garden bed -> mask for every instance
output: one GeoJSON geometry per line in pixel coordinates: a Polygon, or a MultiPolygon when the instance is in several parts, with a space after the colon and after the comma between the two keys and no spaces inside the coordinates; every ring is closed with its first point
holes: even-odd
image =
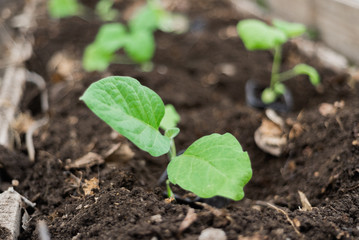
{"type": "MultiPolygon", "coordinates": [[[[245,82],[252,77],[264,81],[270,78],[272,55],[266,51],[247,52],[235,31],[235,26],[241,17],[227,1],[204,1],[178,1],[177,10],[181,10],[189,16],[191,23],[189,32],[179,35],[156,32],[157,48],[152,72],[142,72],[132,65],[111,65],[107,73],[86,73],[81,68],[80,62],[85,46],[93,41],[99,25],[76,17],[55,21],[48,19],[46,15],[41,15],[35,35],[34,55],[27,63],[28,69],[41,75],[47,82],[50,105],[50,122],[34,135],[36,158],[33,164],[27,160],[25,146],[13,151],[1,148],[1,191],[5,190],[13,178],[20,181],[15,190],[37,204],[35,209],[28,208],[32,218],[29,228],[21,232],[20,239],[37,239],[36,222],[44,219],[51,233],[51,239],[197,239],[203,229],[212,228],[223,229],[228,239],[352,239],[359,238],[359,103],[358,84],[345,74],[337,73],[320,65],[315,59],[309,59],[300,53],[295,45],[287,44],[284,49],[283,71],[300,62],[305,62],[317,68],[322,78],[322,84],[319,90],[314,88],[304,76],[288,81],[287,87],[294,92],[295,110],[281,115],[293,134],[283,155],[275,158],[256,147],[253,136],[265,115],[263,111],[248,107],[245,103],[245,82]],[[198,138],[215,132],[220,133],[231,132],[250,155],[254,176],[245,188],[245,198],[219,209],[200,204],[168,203],[163,193],[166,187],[156,183],[167,165],[166,157],[154,158],[138,149],[123,137],[115,133],[92,113],[79,98],[90,84],[107,75],[131,76],[158,93],[165,103],[174,104],[181,117],[179,125],[181,131],[177,139],[177,149],[185,149],[198,138]],[[122,159],[93,165],[75,166],[70,164],[92,151],[103,158],[111,148],[120,143],[122,148],[122,159]],[[49,66],[50,60],[60,51],[63,55],[57,66],[68,64],[66,71],[55,70],[49,66]],[[196,219],[184,230],[179,229],[190,208],[195,208],[196,219]],[[323,103],[341,102],[332,113],[325,114],[319,110],[323,103]],[[313,207],[312,210],[303,211],[298,191],[303,192],[313,207]],[[84,184],[94,177],[100,184],[85,196],[84,184]]],[[[21,106],[21,111],[30,113],[33,118],[41,118],[39,91],[32,85],[28,83],[21,106]]]]}

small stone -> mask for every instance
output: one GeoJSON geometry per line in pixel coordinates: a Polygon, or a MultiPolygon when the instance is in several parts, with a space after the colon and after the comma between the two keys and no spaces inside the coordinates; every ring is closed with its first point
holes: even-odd
{"type": "Polygon", "coordinates": [[[159,214],[151,216],[150,220],[152,221],[150,222],[158,223],[162,222],[162,216],[159,214]]]}
{"type": "Polygon", "coordinates": [[[13,184],[11,185],[15,187],[19,186],[19,181],[15,179],[13,179],[11,183],[13,184]]]}
{"type": "Polygon", "coordinates": [[[227,240],[227,238],[225,232],[221,229],[211,228],[207,228],[202,231],[198,239],[199,240],[227,240]]]}

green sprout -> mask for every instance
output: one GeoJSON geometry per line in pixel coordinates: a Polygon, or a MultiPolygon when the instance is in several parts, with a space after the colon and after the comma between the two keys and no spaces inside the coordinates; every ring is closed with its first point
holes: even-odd
{"type": "MultiPolygon", "coordinates": [[[[241,200],[244,196],[243,186],[248,183],[252,175],[251,163],[247,152],[243,151],[242,147],[235,137],[229,133],[221,134],[215,133],[201,138],[196,141],[180,156],[176,156],[176,148],[173,140],[180,131],[177,127],[179,116],[172,105],[165,106],[161,98],[152,90],[142,85],[135,78],[119,76],[105,78],[91,84],[80,99],[101,119],[118,132],[127,138],[139,148],[156,157],[166,154],[169,154],[170,162],[167,168],[169,182],[180,185],[183,189],[190,191],[203,198],[209,198],[215,196],[221,196],[235,200],[241,200]],[[164,129],[166,133],[162,134],[159,128],[164,129]]],[[[170,185],[167,181],[167,189],[170,185]]]]}
{"type": "MultiPolygon", "coordinates": [[[[86,71],[104,71],[111,63],[132,64],[139,64],[145,70],[151,66],[150,62],[154,55],[156,44],[155,45],[154,32],[158,29],[164,31],[170,30],[167,23],[172,19],[172,14],[163,9],[157,1],[153,0],[148,0],[146,5],[138,10],[129,21],[127,25],[125,25],[118,23],[109,23],[101,26],[94,42],[87,46],[83,58],[83,66],[86,71]],[[115,53],[121,49],[123,49],[127,56],[120,56],[115,53]]],[[[172,27],[173,31],[175,31],[175,27],[172,27]]]]}
{"type": "Polygon", "coordinates": [[[96,4],[95,11],[95,12],[99,17],[102,21],[112,21],[116,19],[121,14],[115,9],[113,9],[113,5],[115,0],[101,0],[96,4]]]}
{"type": "Polygon", "coordinates": [[[273,20],[272,24],[273,26],[268,25],[260,20],[253,19],[241,20],[237,25],[237,31],[245,46],[249,50],[265,50],[274,49],[274,56],[272,68],[270,86],[265,89],[262,93],[261,98],[264,104],[269,104],[275,101],[279,97],[283,95],[285,91],[285,87],[283,82],[298,75],[303,74],[308,75],[310,82],[316,87],[320,82],[320,78],[318,72],[311,66],[304,64],[298,64],[293,68],[285,72],[279,73],[282,55],[282,45],[288,41],[288,39],[299,36],[306,32],[306,29],[304,25],[297,23],[291,23],[280,20],[273,20]]]}
{"type": "Polygon", "coordinates": [[[82,10],[82,6],[76,1],[78,0],[50,0],[48,3],[48,7],[49,13],[52,18],[62,18],[79,15],[80,14],[82,10]]]}

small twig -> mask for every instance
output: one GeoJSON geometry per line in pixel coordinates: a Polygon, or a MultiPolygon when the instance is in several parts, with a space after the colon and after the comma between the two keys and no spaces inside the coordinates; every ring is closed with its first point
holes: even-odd
{"type": "Polygon", "coordinates": [[[47,112],[49,108],[48,94],[45,80],[38,74],[33,72],[27,71],[26,76],[27,77],[26,81],[29,82],[34,83],[38,88],[41,92],[41,108],[43,113],[47,113],[47,112]]]}
{"type": "MultiPolygon", "coordinates": [[[[47,93],[46,83],[44,79],[39,75],[33,72],[27,71],[26,74],[26,81],[29,82],[33,83],[38,87],[41,92],[41,108],[43,113],[47,114],[49,109],[48,92],[47,93]]],[[[29,157],[31,161],[35,161],[35,150],[32,137],[34,132],[39,128],[43,126],[48,123],[49,118],[46,116],[41,119],[33,123],[29,128],[26,133],[26,145],[29,157]]]]}
{"type": "Polygon", "coordinates": [[[269,207],[272,208],[281,213],[285,216],[287,220],[292,226],[295,232],[300,236],[301,236],[301,234],[299,230],[297,228],[294,223],[290,218],[286,212],[280,208],[276,206],[275,205],[268,202],[260,201],[256,201],[256,204],[269,207]]]}
{"type": "Polygon", "coordinates": [[[48,118],[47,116],[33,123],[29,128],[26,133],[26,145],[30,161],[32,161],[32,163],[35,159],[35,152],[32,136],[33,138],[33,133],[39,128],[43,126],[48,123],[48,118]]]}
{"type": "Polygon", "coordinates": [[[339,126],[342,131],[345,131],[343,124],[339,116],[335,116],[337,117],[335,118],[339,126]]]}

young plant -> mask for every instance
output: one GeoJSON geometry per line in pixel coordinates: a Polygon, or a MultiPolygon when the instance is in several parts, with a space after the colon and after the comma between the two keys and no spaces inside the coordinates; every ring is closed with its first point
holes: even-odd
{"type": "Polygon", "coordinates": [[[52,18],[63,18],[78,15],[81,13],[82,7],[77,1],[78,0],[50,0],[48,3],[48,7],[49,13],[52,18]]]}
{"type": "Polygon", "coordinates": [[[240,200],[244,197],[243,186],[248,183],[252,175],[251,163],[248,154],[242,150],[241,145],[231,133],[219,134],[212,134],[201,138],[196,141],[180,156],[176,156],[175,144],[173,140],[180,131],[176,126],[180,118],[171,105],[165,107],[161,99],[155,92],[139,83],[135,78],[115,76],[108,77],[91,84],[80,99],[100,118],[115,130],[133,142],[136,146],[154,156],[160,156],[168,153],[170,157],[170,162],[167,168],[168,178],[170,182],[190,191],[203,198],[209,198],[215,196],[221,196],[235,200],[240,200]],[[166,130],[164,135],[159,131],[160,127],[166,130]]]}
{"type": "MultiPolygon", "coordinates": [[[[99,31],[94,42],[89,45],[85,50],[83,61],[84,68],[88,71],[102,71],[106,69],[110,63],[134,63],[139,64],[145,68],[152,65],[150,63],[155,51],[155,45],[154,32],[158,29],[164,31],[170,31],[169,22],[173,27],[175,23],[170,21],[177,16],[170,13],[163,9],[157,1],[153,0],[148,0],[146,5],[137,11],[129,21],[127,26],[119,23],[112,23],[103,25],[99,31]],[[115,54],[119,49],[123,49],[128,58],[121,57],[115,54]]],[[[175,30],[174,26],[172,30],[175,30]]]]}
{"type": "Polygon", "coordinates": [[[318,72],[311,66],[304,64],[298,64],[292,69],[285,72],[279,73],[282,55],[282,45],[288,41],[288,39],[302,35],[306,30],[304,25],[297,23],[291,23],[279,20],[273,20],[271,26],[259,20],[250,19],[240,21],[237,25],[237,30],[245,46],[249,50],[274,50],[274,56],[271,75],[270,85],[262,93],[261,100],[262,98],[263,103],[268,104],[272,103],[277,100],[277,98],[283,95],[285,91],[284,81],[301,74],[305,74],[308,75],[310,82],[315,86],[320,83],[320,78],[318,72]]]}
{"type": "MultiPolygon", "coordinates": [[[[92,10],[83,5],[76,0],[49,0],[48,5],[48,9],[49,13],[52,18],[64,18],[74,16],[80,16],[86,18],[92,10]]],[[[113,21],[119,16],[119,12],[115,9],[112,8],[113,4],[114,4],[114,0],[99,0],[95,8],[95,14],[103,21],[113,21]]]]}

